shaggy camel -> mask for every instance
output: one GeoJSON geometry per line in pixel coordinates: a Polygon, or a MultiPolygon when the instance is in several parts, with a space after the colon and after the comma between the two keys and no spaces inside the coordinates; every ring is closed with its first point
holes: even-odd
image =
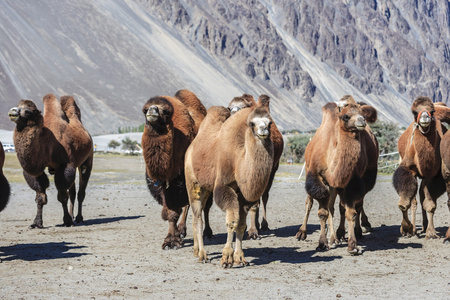
{"type": "Polygon", "coordinates": [[[10,186],[6,178],[3,173],[3,167],[5,159],[5,153],[3,147],[3,146],[0,142],[0,212],[5,208],[9,200],[10,194],[10,186]]]}
{"type": "Polygon", "coordinates": [[[72,97],[68,96],[61,97],[61,104],[54,95],[48,94],[43,97],[44,107],[44,117],[31,100],[21,100],[16,108],[12,108],[9,113],[10,119],[16,123],[13,137],[18,159],[23,169],[24,177],[28,184],[36,193],[37,212],[36,217],[31,227],[43,228],[42,210],[47,201],[46,190],[49,186],[49,180],[44,171],[47,166],[50,174],[54,174],[55,185],[58,191],[57,196],[63,207],[64,216],[63,221],[65,226],[72,226],[75,222],[82,222],[82,203],[85,197],[85,190],[91,173],[93,160],[93,146],[92,139],[81,123],[79,109],[72,97]],[[78,215],[74,220],[73,203],[75,199],[75,180],[77,168],[79,172],[78,215]],[[71,199],[71,207],[69,211],[67,204],[69,196],[68,191],[71,199]]]}
{"type": "Polygon", "coordinates": [[[411,108],[414,117],[414,121],[405,131],[400,137],[398,143],[398,148],[402,161],[393,176],[393,185],[400,197],[398,206],[402,212],[403,217],[400,230],[402,235],[407,236],[415,235],[417,231],[415,223],[415,214],[417,207],[416,195],[418,188],[417,178],[421,178],[421,183],[419,189],[419,196],[422,207],[423,221],[423,230],[426,230],[426,238],[438,238],[433,221],[437,198],[445,192],[445,184],[442,176],[441,167],[442,163],[441,156],[441,140],[445,130],[441,122],[448,122],[450,118],[450,109],[442,105],[434,105],[430,98],[422,96],[415,98],[411,108]],[[411,206],[411,222],[408,217],[408,211],[411,206]]]}
{"type": "Polygon", "coordinates": [[[318,249],[329,249],[326,227],[327,219],[330,226],[331,233],[330,240],[331,244],[338,244],[345,237],[345,219],[349,225],[348,250],[350,254],[361,254],[355,239],[363,236],[359,220],[361,215],[363,226],[371,227],[363,211],[363,198],[375,185],[377,172],[378,150],[378,142],[370,129],[366,124],[366,120],[371,123],[376,120],[376,110],[370,106],[357,104],[350,95],[346,95],[340,100],[339,106],[335,103],[328,103],[322,108],[323,114],[322,123],[308,145],[305,152],[305,160],[306,180],[305,187],[308,195],[306,201],[306,213],[303,223],[296,236],[299,239],[306,239],[306,224],[312,205],[313,199],[317,199],[319,203],[319,209],[318,213],[320,220],[321,230],[318,249]],[[335,198],[338,194],[340,198],[341,223],[336,233],[334,230],[333,219],[335,198]]]}
{"type": "Polygon", "coordinates": [[[233,263],[246,265],[242,245],[242,240],[246,225],[246,216],[249,209],[263,194],[267,186],[273,166],[273,144],[270,138],[270,128],[273,122],[269,112],[269,96],[262,95],[257,106],[241,110],[230,117],[229,109],[222,107],[211,107],[199,129],[199,133],[186,152],[185,172],[190,204],[192,208],[193,214],[194,255],[198,256],[200,261],[208,261],[203,242],[203,232],[202,211],[211,193],[213,194],[214,201],[220,208],[226,212],[227,242],[223,250],[221,265],[225,267],[231,267],[233,263]],[[232,246],[233,236],[236,231],[235,251],[232,246]]]}
{"type": "Polygon", "coordinates": [[[151,194],[162,206],[162,218],[169,223],[168,233],[162,245],[162,249],[178,248],[182,246],[181,228],[182,232],[186,225],[176,226],[183,208],[189,204],[184,175],[184,158],[186,150],[195,136],[198,129],[192,115],[200,122],[201,116],[206,110],[197,97],[188,97],[188,91],[177,92],[179,99],[167,96],[159,96],[149,99],[142,109],[146,119],[145,127],[142,139],[143,156],[146,164],[146,176],[147,184],[151,194]],[[184,103],[185,98],[189,100],[184,103]]]}
{"type": "MultiPolygon", "coordinates": [[[[267,205],[269,197],[269,192],[273,182],[275,174],[278,169],[280,160],[284,147],[284,143],[282,135],[274,122],[270,128],[270,137],[272,141],[274,149],[274,161],[272,170],[268,185],[262,196],[262,212],[263,214],[261,224],[259,222],[259,208],[260,204],[259,202],[252,206],[249,212],[250,220],[250,225],[248,229],[248,239],[257,239],[259,236],[259,230],[264,231],[268,231],[269,229],[267,218],[267,205]]],[[[246,94],[240,97],[236,97],[229,103],[228,108],[232,115],[236,112],[244,108],[256,106],[256,103],[252,95],[246,94]]],[[[209,225],[205,220],[205,230],[209,225]]]]}

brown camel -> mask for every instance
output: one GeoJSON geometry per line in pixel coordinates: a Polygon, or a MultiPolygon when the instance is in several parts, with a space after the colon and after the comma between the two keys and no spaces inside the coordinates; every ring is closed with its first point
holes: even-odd
{"type": "Polygon", "coordinates": [[[434,105],[430,98],[422,96],[418,96],[414,101],[411,108],[414,117],[414,121],[405,131],[400,137],[398,143],[398,148],[402,161],[393,176],[393,185],[400,197],[398,206],[402,212],[403,216],[400,230],[402,235],[407,236],[415,235],[417,231],[415,223],[415,214],[417,207],[416,195],[418,188],[417,178],[421,178],[421,183],[419,189],[419,196],[422,207],[423,221],[423,230],[426,230],[426,238],[438,238],[433,221],[437,198],[445,192],[445,184],[442,176],[441,167],[442,163],[441,154],[441,142],[445,129],[441,122],[448,122],[450,118],[450,109],[443,105],[434,105]],[[411,222],[408,217],[408,211],[411,206],[411,222]]]}
{"type": "Polygon", "coordinates": [[[64,216],[63,220],[65,227],[74,225],[73,204],[75,197],[75,179],[77,167],[79,172],[78,209],[78,214],[74,221],[82,223],[82,203],[85,197],[85,190],[92,170],[93,152],[92,138],[82,125],[80,118],[79,109],[72,97],[68,96],[61,97],[61,104],[54,95],[48,94],[43,97],[44,107],[44,117],[31,100],[21,100],[17,107],[10,109],[9,118],[16,123],[13,137],[18,159],[23,169],[24,176],[29,186],[36,191],[37,215],[31,227],[43,228],[42,212],[43,207],[47,202],[46,190],[49,186],[49,180],[44,171],[46,167],[54,177],[55,185],[58,191],[57,197],[63,207],[64,216]],[[70,193],[71,207],[69,211],[67,204],[70,193]]]}
{"type": "Polygon", "coordinates": [[[357,246],[356,239],[362,236],[362,232],[359,221],[360,214],[363,226],[371,227],[363,211],[363,198],[373,187],[376,181],[378,152],[378,143],[370,128],[366,125],[366,121],[373,123],[376,119],[376,110],[371,106],[357,104],[350,95],[346,95],[340,100],[339,106],[335,103],[328,103],[322,108],[323,114],[322,123],[308,145],[305,152],[305,160],[306,180],[305,187],[307,192],[306,211],[304,221],[296,236],[299,240],[306,238],[306,225],[309,213],[314,199],[318,200],[321,230],[318,249],[329,249],[326,227],[327,219],[330,226],[331,233],[330,242],[337,245],[345,237],[345,218],[349,225],[348,250],[351,254],[361,254],[357,246]],[[340,198],[341,223],[336,233],[333,224],[334,202],[338,194],[340,198]]]}
{"type": "Polygon", "coordinates": [[[5,153],[3,147],[3,146],[0,142],[0,212],[5,208],[9,200],[10,194],[10,186],[3,172],[3,167],[5,159],[5,153]]]}
{"type": "MultiPolygon", "coordinates": [[[[252,206],[249,212],[250,220],[250,225],[248,229],[248,239],[255,239],[259,238],[259,231],[269,231],[269,226],[267,220],[267,205],[269,197],[269,192],[273,183],[274,178],[279,166],[279,162],[284,148],[284,141],[281,133],[274,122],[270,128],[270,137],[272,141],[274,149],[274,162],[272,172],[266,189],[262,196],[262,220],[259,224],[259,213],[260,201],[253,206],[252,206]]],[[[256,103],[252,95],[246,94],[240,97],[236,97],[229,103],[228,108],[232,115],[236,112],[244,108],[256,106],[256,103]]],[[[209,224],[205,224],[205,230],[208,228],[209,224]]]]}
{"type": "Polygon", "coordinates": [[[176,226],[183,208],[189,204],[184,177],[184,158],[186,150],[197,133],[196,122],[191,116],[195,116],[196,120],[206,111],[198,98],[189,96],[187,91],[181,91],[177,93],[179,98],[164,96],[159,96],[149,99],[142,109],[146,119],[142,142],[143,154],[146,165],[146,178],[148,187],[152,196],[163,206],[162,213],[163,220],[167,220],[169,224],[168,233],[162,245],[162,249],[178,248],[182,246],[182,240],[180,228],[182,232],[186,225],[176,226]],[[182,101],[189,100],[187,105],[182,101]]]}
{"type": "MultiPolygon", "coordinates": [[[[448,198],[447,203],[447,205],[450,212],[450,132],[447,132],[443,137],[440,145],[442,160],[442,171],[443,177],[445,181],[447,194],[448,198]]],[[[446,243],[450,242],[450,225],[446,233],[444,240],[446,243]]]]}
{"type": "Polygon", "coordinates": [[[199,129],[199,133],[186,152],[185,174],[190,203],[193,213],[194,249],[194,255],[198,256],[200,261],[208,261],[203,242],[203,232],[202,211],[210,194],[213,194],[214,201],[220,208],[226,212],[226,222],[228,234],[221,261],[222,267],[231,267],[234,263],[244,265],[246,264],[242,247],[242,240],[246,225],[246,216],[249,209],[263,194],[267,186],[273,166],[273,146],[270,136],[270,128],[273,122],[269,112],[269,96],[262,95],[256,107],[242,109],[229,118],[229,109],[222,107],[211,107],[199,129]],[[235,251],[232,246],[233,236],[236,231],[235,251]]]}

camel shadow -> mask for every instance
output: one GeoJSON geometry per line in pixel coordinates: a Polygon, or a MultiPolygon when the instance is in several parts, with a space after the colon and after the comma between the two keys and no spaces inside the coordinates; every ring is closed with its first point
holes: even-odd
{"type": "MultiPolygon", "coordinates": [[[[303,251],[298,251],[300,247],[264,247],[260,248],[255,248],[245,249],[245,255],[251,266],[252,265],[262,265],[282,263],[294,264],[298,264],[320,262],[326,262],[333,261],[337,259],[342,259],[342,256],[333,255],[327,256],[314,256],[319,252],[315,250],[303,251]]],[[[221,260],[223,254],[219,252],[214,252],[209,255],[211,260],[221,260]]]]}
{"type": "MultiPolygon", "coordinates": [[[[295,238],[295,237],[301,225],[300,223],[299,225],[289,226],[277,228],[277,229],[269,231],[267,232],[271,232],[277,237],[291,237],[295,238]]],[[[318,224],[308,224],[307,229],[307,235],[311,235],[312,233],[316,231],[320,231],[320,225],[318,224]]],[[[262,234],[260,232],[260,235],[267,235],[263,231],[262,234]]]]}
{"type": "MultiPolygon", "coordinates": [[[[81,223],[77,223],[76,226],[85,226],[98,225],[116,222],[126,220],[131,220],[138,219],[146,216],[142,215],[139,215],[137,216],[124,216],[114,217],[102,218],[86,220],[81,223]]],[[[58,225],[61,226],[65,226],[63,225],[58,225]]]]}
{"type": "Polygon", "coordinates": [[[4,257],[2,257],[2,261],[12,261],[17,260],[32,261],[45,260],[67,258],[74,258],[83,256],[89,253],[71,253],[68,251],[85,248],[85,246],[73,246],[73,243],[59,242],[48,242],[50,243],[32,244],[20,244],[3,247],[0,247],[0,255],[4,257]]]}

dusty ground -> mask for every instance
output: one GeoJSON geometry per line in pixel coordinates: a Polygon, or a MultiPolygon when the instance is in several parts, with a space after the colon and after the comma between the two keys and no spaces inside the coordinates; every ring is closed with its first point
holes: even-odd
{"type": "MultiPolygon", "coordinates": [[[[62,208],[57,200],[53,183],[48,193],[49,202],[44,209],[44,229],[28,229],[35,215],[34,193],[24,183],[14,154],[7,154],[5,172],[11,183],[13,193],[8,206],[0,215],[0,290],[0,299],[101,299],[105,298],[176,299],[223,299],[227,298],[246,299],[401,299],[448,299],[450,295],[450,245],[438,240],[426,240],[422,237],[401,238],[399,232],[401,215],[396,205],[398,199],[388,176],[379,176],[376,187],[366,198],[366,211],[374,229],[358,242],[364,253],[358,257],[347,255],[345,244],[326,252],[317,252],[319,229],[316,202],[313,208],[309,224],[307,241],[297,241],[294,237],[304,213],[304,182],[296,180],[301,168],[297,166],[281,166],[269,199],[269,225],[271,230],[259,240],[244,241],[244,250],[249,266],[222,270],[220,266],[221,252],[226,239],[225,214],[214,205],[212,212],[212,225],[216,239],[206,240],[206,248],[212,263],[197,263],[192,247],[192,221],[188,219],[188,233],[184,247],[178,250],[162,251],[161,246],[168,227],[160,218],[160,207],[150,196],[144,184],[143,165],[140,157],[97,156],[84,207],[84,224],[68,228],[62,227],[62,208]]],[[[445,203],[447,197],[440,197],[435,220],[439,234],[443,236],[449,224],[450,215],[445,203]]]]}

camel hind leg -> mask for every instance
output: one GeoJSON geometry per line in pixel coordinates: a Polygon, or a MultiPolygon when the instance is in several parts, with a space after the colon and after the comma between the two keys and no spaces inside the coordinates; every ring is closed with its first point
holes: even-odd
{"type": "Polygon", "coordinates": [[[394,173],[393,178],[393,184],[395,189],[400,197],[398,204],[398,206],[402,213],[403,219],[402,219],[400,231],[403,236],[410,236],[416,234],[416,229],[415,224],[411,223],[408,217],[408,211],[414,199],[417,192],[418,186],[417,181],[413,173],[409,169],[402,165],[400,165],[394,173]]]}
{"type": "Polygon", "coordinates": [[[307,195],[307,197],[305,201],[305,213],[304,217],[303,222],[296,235],[296,238],[299,240],[305,240],[307,236],[307,224],[309,217],[309,215],[313,205],[313,201],[314,199],[309,195],[307,195]]]}
{"type": "Polygon", "coordinates": [[[68,191],[75,183],[76,169],[73,165],[68,165],[64,168],[57,168],[55,171],[54,179],[57,190],[57,195],[58,201],[62,204],[64,216],[63,217],[63,222],[64,226],[69,227],[74,225],[72,217],[69,212],[68,205],[69,194],[68,191]]]}
{"type": "Polygon", "coordinates": [[[423,230],[426,230],[426,238],[429,239],[439,238],[434,225],[434,214],[436,207],[436,201],[445,191],[445,183],[440,173],[431,180],[423,180],[420,187],[420,200],[422,205],[423,219],[423,230]]]}
{"type": "MultiPolygon", "coordinates": [[[[90,176],[92,171],[93,163],[93,156],[90,156],[78,169],[79,173],[79,177],[78,200],[78,211],[75,220],[76,223],[82,223],[84,219],[82,213],[82,207],[86,194],[86,190],[90,176]]],[[[72,197],[71,200],[72,202],[72,197]]]]}
{"type": "Polygon", "coordinates": [[[250,225],[248,229],[248,239],[256,239],[260,238],[258,230],[259,226],[259,220],[258,222],[259,217],[259,213],[260,201],[257,201],[250,209],[249,213],[250,225]]]}
{"type": "Polygon", "coordinates": [[[49,181],[47,175],[44,173],[36,177],[30,175],[24,171],[23,172],[24,178],[29,186],[36,192],[36,196],[35,200],[37,205],[37,213],[34,222],[30,226],[30,228],[43,228],[43,217],[42,219],[43,206],[47,203],[47,199],[46,190],[49,186],[49,181]]]}

